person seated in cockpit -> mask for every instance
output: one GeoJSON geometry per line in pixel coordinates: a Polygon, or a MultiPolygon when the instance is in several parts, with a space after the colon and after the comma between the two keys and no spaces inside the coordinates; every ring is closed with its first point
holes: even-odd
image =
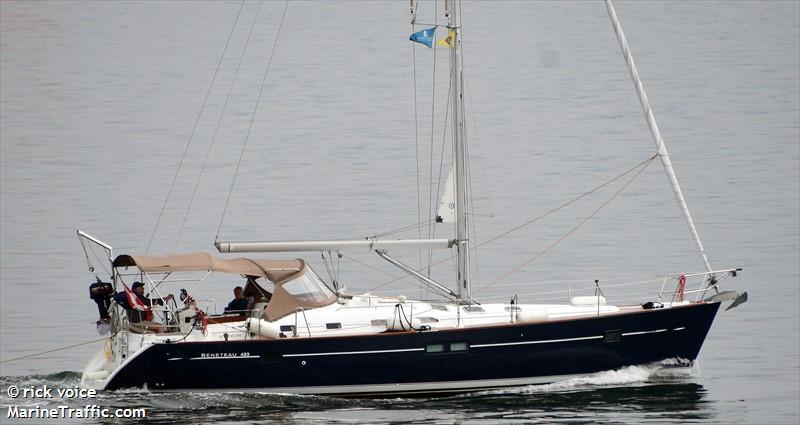
{"type": "Polygon", "coordinates": [[[133,294],[148,310],[144,311],[134,308],[128,300],[126,292],[119,292],[113,297],[118,304],[125,308],[131,329],[143,332],[147,330],[159,333],[163,333],[167,330],[164,325],[152,321],[153,315],[150,309],[154,304],[163,305],[165,301],[169,301],[174,299],[174,295],[170,294],[165,297],[164,300],[145,297],[144,292],[144,284],[138,281],[133,283],[131,290],[133,294]]]}
{"type": "Polygon", "coordinates": [[[245,315],[250,306],[250,299],[244,296],[243,289],[240,285],[234,288],[234,299],[226,306],[224,310],[225,314],[237,314],[237,313],[241,316],[245,315]]]}

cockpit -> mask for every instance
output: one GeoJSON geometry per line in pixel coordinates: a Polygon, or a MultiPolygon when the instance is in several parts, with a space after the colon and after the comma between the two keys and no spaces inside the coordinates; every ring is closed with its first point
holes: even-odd
{"type": "Polygon", "coordinates": [[[129,329],[135,332],[185,333],[195,327],[204,327],[208,323],[221,323],[239,321],[252,317],[272,322],[300,310],[307,310],[336,303],[338,297],[303,260],[266,260],[243,258],[221,259],[202,252],[166,256],[152,256],[120,255],[113,260],[114,273],[111,284],[116,294],[114,298],[120,307],[114,315],[112,327],[129,329]],[[204,305],[198,296],[204,285],[229,285],[227,292],[238,285],[242,287],[242,294],[247,300],[235,304],[246,307],[218,314],[216,301],[207,299],[204,305]],[[132,327],[125,314],[121,314],[123,309],[147,311],[152,319],[132,327]],[[131,291],[134,281],[143,283],[147,295],[137,295],[131,291]],[[179,290],[180,298],[168,297],[170,293],[179,290]],[[217,281],[209,277],[222,274],[223,278],[217,281]]]}

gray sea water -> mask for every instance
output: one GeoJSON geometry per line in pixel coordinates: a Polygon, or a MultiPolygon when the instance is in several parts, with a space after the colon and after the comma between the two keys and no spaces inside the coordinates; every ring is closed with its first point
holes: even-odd
{"type": "MultiPolygon", "coordinates": [[[[4,1],[0,2],[0,360],[0,423],[14,403],[5,390],[12,385],[75,386],[85,362],[102,347],[97,343],[16,361],[7,360],[95,339],[95,308],[85,289],[93,281],[74,231],[81,228],[113,245],[116,253],[144,253],[158,222],[150,254],[213,249],[214,239],[245,240],[362,238],[427,219],[438,187],[447,95],[447,49],[411,46],[408,2],[290,2],[276,43],[284,2],[263,2],[249,44],[246,37],[261,3],[217,2],[4,1]],[[246,146],[244,142],[268,61],[269,71],[246,146]],[[220,69],[200,115],[218,63],[220,69]],[[160,214],[174,178],[170,199],[160,214]]],[[[615,3],[711,264],[716,268],[743,267],[739,277],[725,281],[723,289],[748,290],[750,302],[718,316],[694,369],[677,371],[657,365],[622,369],[543,386],[433,399],[352,400],[260,394],[155,394],[139,391],[104,394],[94,401],[105,407],[147,407],[152,422],[413,423],[626,422],[797,423],[800,412],[800,6],[797,1],[620,2],[615,3]]],[[[602,2],[464,2],[462,12],[474,234],[477,244],[555,208],[652,156],[655,150],[602,2]]],[[[662,274],[702,272],[702,263],[658,162],[651,164],[604,208],[592,215],[626,180],[620,181],[507,236],[479,248],[474,261],[476,298],[483,301],[560,302],[599,279],[611,303],[648,301],[660,290],[662,274]]],[[[342,260],[340,274],[349,291],[426,296],[416,287],[388,281],[398,273],[368,254],[350,254],[342,260]]],[[[443,2],[422,2],[418,22],[443,23],[432,11],[443,2]]],[[[442,282],[451,282],[452,262],[431,271],[442,282]]],[[[229,297],[230,284],[207,289],[221,302],[229,297]]],[[[425,264],[426,257],[402,252],[409,264],[425,264]]],[[[52,399],[38,402],[45,407],[76,401],[52,399]]],[[[427,227],[399,235],[428,237],[427,227]]],[[[452,229],[439,225],[434,235],[446,237],[452,229]]],[[[311,255],[320,274],[325,268],[311,255]]]]}

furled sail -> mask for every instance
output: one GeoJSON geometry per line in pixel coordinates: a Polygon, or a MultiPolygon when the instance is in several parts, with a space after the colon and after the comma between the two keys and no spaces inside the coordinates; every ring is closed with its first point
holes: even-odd
{"type": "Polygon", "coordinates": [[[456,211],[455,202],[454,177],[454,171],[451,166],[447,179],[444,191],[440,199],[439,205],[438,207],[436,221],[444,223],[451,223],[455,222],[455,215],[456,211]]]}

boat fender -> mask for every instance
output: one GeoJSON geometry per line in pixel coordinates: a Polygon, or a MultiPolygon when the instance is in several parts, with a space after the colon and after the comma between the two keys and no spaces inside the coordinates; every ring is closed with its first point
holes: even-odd
{"type": "Polygon", "coordinates": [[[102,380],[108,377],[110,374],[108,371],[104,370],[99,370],[101,371],[87,372],[84,374],[84,378],[88,380],[102,380]]]}
{"type": "Polygon", "coordinates": [[[570,303],[574,306],[598,306],[598,304],[602,306],[606,306],[606,301],[605,297],[601,296],[575,296],[577,297],[572,297],[570,303]]]}
{"type": "Polygon", "coordinates": [[[279,338],[281,333],[279,326],[271,322],[261,319],[251,318],[246,321],[247,329],[263,337],[270,338],[279,338]]]}
{"type": "Polygon", "coordinates": [[[395,306],[394,315],[386,320],[386,326],[388,331],[398,331],[421,330],[422,323],[418,318],[414,317],[409,318],[402,305],[399,304],[395,306]]]}
{"type": "Polygon", "coordinates": [[[522,310],[518,311],[516,316],[517,322],[526,322],[545,321],[549,319],[549,315],[546,311],[542,310],[522,310]]]}
{"type": "Polygon", "coordinates": [[[418,330],[422,330],[422,323],[416,318],[411,319],[410,324],[407,319],[400,317],[395,316],[388,319],[387,322],[387,330],[392,331],[401,331],[418,330]]]}

